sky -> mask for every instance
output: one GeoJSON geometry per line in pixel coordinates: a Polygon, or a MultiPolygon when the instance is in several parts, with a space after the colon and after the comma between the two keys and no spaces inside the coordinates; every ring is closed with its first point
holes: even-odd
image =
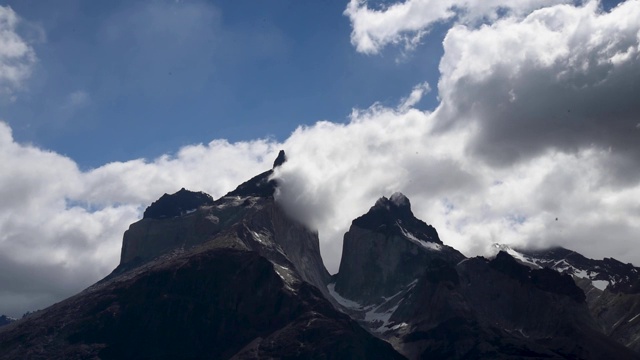
{"type": "Polygon", "coordinates": [[[172,193],[183,187],[220,197],[252,176],[270,168],[278,150],[285,149],[289,159],[275,174],[282,184],[277,199],[293,217],[319,232],[324,262],[332,274],[338,270],[343,236],[354,218],[366,212],[376,199],[400,191],[410,198],[415,215],[437,228],[442,240],[468,256],[491,255],[493,242],[532,247],[562,245],[593,258],[610,257],[640,265],[640,54],[640,1],[489,0],[319,1],[95,1],[63,0],[51,2],[21,0],[0,2],[0,313],[18,317],[72,295],[108,274],[118,264],[123,231],[140,218],[145,207],[165,193],[172,193]]]}

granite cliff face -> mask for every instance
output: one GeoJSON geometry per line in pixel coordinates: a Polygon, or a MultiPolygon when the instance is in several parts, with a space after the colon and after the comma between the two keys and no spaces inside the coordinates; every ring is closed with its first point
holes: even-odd
{"type": "Polygon", "coordinates": [[[376,303],[384,297],[389,297],[396,294],[418,278],[424,270],[424,265],[434,259],[441,259],[454,264],[462,260],[464,256],[454,249],[443,244],[434,228],[418,219],[412,213],[409,199],[399,193],[395,193],[388,199],[382,196],[366,214],[354,220],[349,230],[344,236],[343,253],[335,284],[335,290],[345,297],[365,304],[376,303]]]}

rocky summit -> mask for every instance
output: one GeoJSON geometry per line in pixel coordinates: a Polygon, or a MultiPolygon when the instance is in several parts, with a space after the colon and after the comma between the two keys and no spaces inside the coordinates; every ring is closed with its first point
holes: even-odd
{"type": "Polygon", "coordinates": [[[367,213],[353,221],[351,227],[344,237],[342,257],[338,274],[336,275],[335,290],[346,297],[365,304],[376,303],[383,298],[393,296],[413,282],[424,272],[425,265],[437,258],[455,264],[465,258],[462,254],[450,247],[443,245],[435,228],[414,217],[409,199],[400,193],[395,193],[388,199],[382,196],[367,213]]]}
{"type": "Polygon", "coordinates": [[[379,199],[366,213],[354,220],[344,237],[343,253],[338,274],[329,275],[320,256],[318,233],[290,218],[274,197],[279,183],[273,177],[273,168],[286,165],[286,155],[282,150],[270,169],[255,176],[217,200],[204,193],[182,189],[173,194],[165,194],[147,208],[142,219],[131,225],[124,235],[120,264],[105,278],[75,296],[0,327],[0,359],[8,359],[390,359],[510,359],[533,358],[558,359],[639,359],[640,306],[638,299],[638,268],[609,259],[592,260],[565,249],[523,250],[497,244],[494,258],[468,258],[442,241],[435,228],[414,216],[409,199],[399,192],[379,199]]]}

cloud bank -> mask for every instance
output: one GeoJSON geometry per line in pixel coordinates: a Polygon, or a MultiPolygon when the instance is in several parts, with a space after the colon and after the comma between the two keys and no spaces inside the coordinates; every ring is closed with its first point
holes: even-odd
{"type": "Polygon", "coordinates": [[[331,272],[338,269],[343,235],[354,218],[367,211],[379,197],[399,190],[411,198],[415,215],[436,227],[443,241],[470,255],[486,254],[493,242],[533,246],[563,245],[594,258],[609,256],[640,265],[640,178],[639,174],[640,110],[636,100],[640,84],[640,1],[629,0],[608,12],[602,11],[596,1],[577,6],[535,1],[524,2],[505,12],[502,2],[451,2],[438,14],[439,2],[411,0],[379,10],[369,10],[364,2],[351,2],[345,13],[351,18],[354,33],[368,34],[376,51],[365,51],[354,41],[357,50],[374,53],[391,44],[402,45],[401,36],[415,36],[452,11],[457,19],[484,19],[485,25],[459,20],[447,32],[437,88],[441,104],[431,112],[415,108],[431,86],[417,78],[415,87],[398,96],[398,106],[389,108],[375,103],[369,109],[354,109],[347,124],[324,121],[298,128],[282,143],[267,139],[233,143],[222,140],[184,147],[174,154],[152,159],[112,163],[82,172],[71,158],[13,140],[9,126],[0,123],[0,238],[0,312],[14,315],[58,301],[105,275],[117,265],[123,231],[140,216],[143,208],[166,192],[171,193],[182,187],[205,191],[217,198],[252,176],[269,168],[279,148],[286,149],[289,160],[275,173],[283,184],[277,198],[293,216],[319,231],[324,260],[331,272]],[[435,18],[408,29],[406,16],[420,18],[420,12],[435,12],[435,18]],[[354,16],[370,11],[374,16],[354,21],[354,16]],[[377,29],[376,24],[386,24],[384,32],[363,29],[377,29]],[[397,10],[413,5],[407,13],[397,10]]]}

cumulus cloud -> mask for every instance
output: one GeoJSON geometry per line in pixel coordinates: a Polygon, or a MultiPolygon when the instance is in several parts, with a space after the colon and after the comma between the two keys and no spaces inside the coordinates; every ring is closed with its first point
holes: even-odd
{"type": "Polygon", "coordinates": [[[570,2],[566,0],[527,0],[517,1],[495,0],[484,1],[464,0],[407,0],[401,3],[396,3],[380,9],[370,8],[366,0],[351,0],[344,13],[350,20],[352,25],[351,42],[360,53],[375,54],[389,44],[402,44],[405,48],[410,50],[416,47],[422,38],[435,24],[456,19],[464,23],[481,23],[487,21],[492,21],[502,16],[520,16],[535,9],[559,3],[570,2]]]}
{"type": "Polygon", "coordinates": [[[31,74],[33,66],[37,60],[33,49],[17,32],[17,27],[21,20],[11,7],[7,6],[0,6],[0,96],[8,96],[11,100],[15,91],[23,88],[25,82],[31,74]]]}
{"type": "MultiPolygon", "coordinates": [[[[640,24],[637,20],[640,16],[640,1],[626,1],[608,13],[601,13],[596,1],[580,7],[563,5],[537,10],[521,20],[503,19],[491,25],[476,29],[460,25],[450,29],[444,41],[445,54],[440,64],[439,92],[441,100],[439,124],[443,129],[476,122],[477,131],[468,145],[468,152],[479,156],[493,165],[505,165],[540,154],[551,148],[572,152],[593,146],[611,150],[615,154],[634,161],[622,161],[612,169],[624,175],[628,165],[640,170],[640,139],[634,129],[640,116],[640,105],[636,95],[640,90],[640,24]]],[[[626,175],[617,178],[622,181],[636,181],[640,172],[628,171],[626,175]]]]}

